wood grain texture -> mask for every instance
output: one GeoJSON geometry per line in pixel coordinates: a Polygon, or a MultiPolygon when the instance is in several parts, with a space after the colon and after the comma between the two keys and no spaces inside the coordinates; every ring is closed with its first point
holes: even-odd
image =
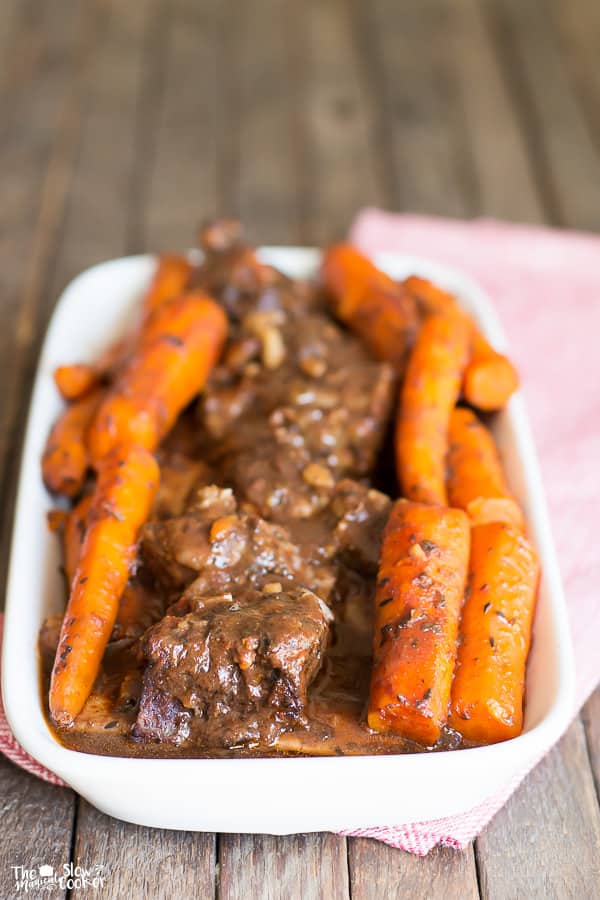
{"type": "Polygon", "coordinates": [[[349,845],[349,864],[351,884],[351,895],[354,900],[370,900],[410,898],[410,900],[430,900],[437,897],[447,900],[477,900],[479,896],[473,849],[469,848],[461,853],[446,848],[436,847],[423,859],[369,839],[353,838],[349,845]]]}
{"type": "MultiPolygon", "coordinates": [[[[11,898],[18,895],[12,866],[23,866],[29,870],[47,864],[62,870],[62,865],[69,862],[75,796],[72,791],[50,785],[16,767],[0,754],[0,819],[2,826],[0,837],[0,898],[11,898]]],[[[61,896],[59,892],[51,892],[53,897],[61,896]]]]}
{"type": "Polygon", "coordinates": [[[349,896],[346,839],[330,834],[300,834],[285,836],[261,835],[221,835],[219,841],[219,872],[217,897],[221,900],[289,900],[296,897],[305,900],[346,900],[349,896]]]}
{"type": "Polygon", "coordinates": [[[473,174],[473,166],[465,136],[465,123],[449,41],[445,40],[448,24],[446,12],[439,0],[422,0],[418,3],[400,5],[393,0],[374,0],[368,4],[354,4],[364,38],[363,45],[368,67],[373,73],[373,94],[382,105],[384,123],[389,135],[394,176],[393,205],[397,208],[441,215],[462,216],[473,214],[476,206],[476,190],[473,174]]]}
{"type": "Polygon", "coordinates": [[[583,708],[581,717],[585,730],[589,756],[595,783],[597,796],[600,797],[600,687],[592,695],[583,708]]]}
{"type": "Polygon", "coordinates": [[[346,0],[311,0],[292,12],[293,24],[297,49],[297,80],[299,84],[300,125],[304,138],[305,164],[302,169],[301,209],[303,236],[309,243],[319,244],[343,238],[358,208],[368,205],[386,206],[387,200],[380,156],[375,140],[373,116],[359,58],[351,16],[346,0]]]}
{"type": "Polygon", "coordinates": [[[498,62],[496,47],[491,39],[479,0],[464,0],[460,3],[444,0],[443,5],[447,25],[444,34],[452,60],[463,110],[466,134],[476,182],[476,213],[515,221],[540,222],[544,219],[543,205],[533,177],[535,162],[531,157],[517,118],[508,87],[498,62]]]}
{"type": "Polygon", "coordinates": [[[220,208],[217,145],[219,46],[218,40],[221,10],[216,0],[175,0],[171,4],[162,30],[161,39],[165,46],[164,70],[161,89],[149,101],[155,108],[155,130],[145,135],[144,144],[150,143],[150,175],[147,190],[140,200],[139,245],[145,249],[186,248],[194,243],[194,229],[201,220],[215,216],[220,208]]]}
{"type": "Polygon", "coordinates": [[[215,836],[210,834],[152,829],[126,823],[106,816],[81,799],[79,810],[73,860],[74,864],[87,868],[101,864],[107,881],[98,894],[104,900],[121,900],[126,897],[148,900],[171,900],[175,898],[212,898],[214,894],[215,870],[215,836]]]}
{"type": "Polygon", "coordinates": [[[497,31],[498,46],[504,58],[504,67],[513,89],[514,100],[520,111],[521,125],[528,137],[540,187],[546,196],[549,219],[556,224],[595,230],[600,229],[600,147],[594,142],[582,108],[572,84],[566,58],[551,17],[547,0],[485,0],[490,20],[497,31]]]}
{"type": "Polygon", "coordinates": [[[551,900],[598,897],[600,881],[600,815],[581,722],[577,720],[556,748],[552,750],[528,777],[518,791],[488,826],[477,841],[476,849],[482,896],[486,900],[520,900],[524,897],[551,900]]]}
{"type": "Polygon", "coordinates": [[[61,291],[74,276],[90,265],[127,253],[132,189],[141,162],[136,153],[136,117],[145,72],[146,34],[156,7],[154,0],[140,0],[134,4],[124,4],[116,0],[102,0],[98,4],[98,19],[94,42],[95,51],[88,70],[88,78],[78,157],[70,188],[68,206],[54,262],[53,278],[46,296],[46,313],[50,312],[61,291]]]}
{"type": "Polygon", "coordinates": [[[230,173],[235,189],[230,195],[235,198],[235,210],[245,224],[250,239],[258,243],[296,243],[299,239],[299,197],[295,114],[289,103],[293,96],[292,73],[288,48],[288,4],[283,0],[247,0],[242,4],[228,4],[228,15],[222,26],[231,32],[228,43],[230,55],[227,61],[235,87],[230,96],[231,107],[228,111],[227,127],[234,129],[237,140],[237,170],[230,173]]]}

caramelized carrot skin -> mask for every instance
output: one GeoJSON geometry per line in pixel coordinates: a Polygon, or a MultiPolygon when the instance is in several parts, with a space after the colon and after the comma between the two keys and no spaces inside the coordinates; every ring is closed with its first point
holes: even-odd
{"type": "Polygon", "coordinates": [[[507,357],[495,351],[473,321],[462,309],[453,296],[426,280],[412,275],[403,282],[404,286],[416,299],[422,312],[427,315],[436,314],[455,314],[467,318],[471,327],[471,355],[465,370],[462,388],[463,394],[468,403],[484,411],[494,411],[504,408],[511,396],[518,387],[519,379],[515,368],[507,357]]]}
{"type": "Polygon", "coordinates": [[[469,571],[469,589],[461,620],[461,636],[451,700],[450,725],[470,741],[489,744],[515,737],[522,732],[526,664],[531,640],[531,631],[540,572],[538,559],[532,545],[518,530],[502,521],[472,527],[471,556],[469,571]]]}
{"type": "Polygon", "coordinates": [[[88,526],[88,518],[92,500],[92,494],[85,494],[68,514],[63,535],[63,559],[66,578],[70,589],[79,561],[83,542],[88,526]]]}
{"type": "Polygon", "coordinates": [[[118,444],[131,442],[153,451],[172,426],[181,411],[203,387],[224,343],[227,329],[227,320],[222,308],[200,290],[164,304],[155,311],[156,320],[150,320],[138,350],[123,369],[99,409],[87,434],[93,463],[97,463],[118,444]]]}
{"type": "Polygon", "coordinates": [[[466,363],[469,343],[469,330],[465,319],[454,316],[433,315],[424,322],[409,360],[401,393],[396,423],[396,456],[397,472],[404,496],[417,502],[447,505],[445,470],[450,415],[458,398],[463,371],[466,363]]]}
{"type": "Polygon", "coordinates": [[[339,244],[328,249],[324,254],[321,272],[322,281],[331,299],[334,313],[358,335],[377,359],[392,363],[399,371],[403,371],[407,354],[414,341],[418,325],[415,303],[411,295],[352,246],[347,244],[339,244]]]}
{"type": "Polygon", "coordinates": [[[393,507],[384,532],[375,602],[374,655],[368,714],[368,726],[378,731],[396,733],[428,746],[435,744],[446,721],[457,645],[458,625],[467,572],[470,537],[468,518],[462,510],[429,506],[399,499],[393,507]]]}
{"type": "Polygon", "coordinates": [[[88,427],[98,408],[103,393],[97,390],[70,404],[63,412],[51,430],[42,458],[42,475],[44,483],[49,491],[72,498],[76,497],[81,490],[89,463],[89,457],[85,437],[88,427]]]}
{"type": "Polygon", "coordinates": [[[471,410],[464,408],[455,408],[451,414],[449,428],[449,444],[447,462],[447,491],[450,505],[466,510],[473,524],[482,524],[486,521],[506,521],[523,529],[523,518],[521,510],[509,491],[496,447],[490,432],[471,410]]]}
{"type": "Polygon", "coordinates": [[[116,618],[119,600],[128,580],[130,567],[134,559],[138,531],[148,516],[159,479],[159,469],[154,457],[142,448],[130,446],[115,449],[100,466],[96,485],[87,515],[88,524],[65,615],[51,679],[50,696],[50,710],[53,721],[59,726],[68,728],[83,707],[98,673],[102,657],[116,618]]]}
{"type": "Polygon", "coordinates": [[[81,363],[61,366],[57,367],[54,373],[54,380],[57,387],[62,396],[65,400],[72,401],[80,398],[99,385],[101,378],[100,374],[93,365],[81,363]]]}

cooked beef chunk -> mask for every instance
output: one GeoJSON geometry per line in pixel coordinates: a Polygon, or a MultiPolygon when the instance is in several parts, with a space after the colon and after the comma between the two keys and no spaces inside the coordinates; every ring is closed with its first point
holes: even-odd
{"type": "Polygon", "coordinates": [[[319,554],[304,550],[292,541],[287,528],[266,521],[247,508],[238,509],[232,490],[210,486],[199,489],[183,516],[147,523],[142,532],[142,554],[160,583],[171,593],[180,591],[193,583],[193,594],[218,593],[243,585],[254,586],[262,584],[267,576],[303,584],[321,592],[325,597],[331,589],[335,576],[331,569],[322,564],[319,554]]]}
{"type": "Polygon", "coordinates": [[[282,591],[279,583],[270,583],[261,592],[246,587],[233,595],[209,596],[197,600],[192,611],[181,617],[167,616],[147,633],[143,643],[143,652],[147,661],[139,710],[133,736],[139,740],[182,743],[193,733],[196,740],[209,745],[216,740],[222,745],[246,744],[278,733],[303,719],[308,687],[320,667],[327,639],[329,610],[315,594],[302,588],[282,591]]]}

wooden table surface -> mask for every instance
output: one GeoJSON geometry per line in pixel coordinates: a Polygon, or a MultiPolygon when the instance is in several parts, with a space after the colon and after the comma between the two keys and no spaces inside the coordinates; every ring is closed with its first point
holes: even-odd
{"type": "MultiPolygon", "coordinates": [[[[0,491],[2,567],[5,572],[20,440],[40,340],[58,294],[77,272],[97,261],[141,250],[188,247],[199,219],[223,213],[242,217],[253,240],[269,243],[319,243],[343,235],[356,211],[367,204],[458,217],[486,216],[584,229],[600,230],[600,3],[596,0],[350,0],[87,0],[3,0],[0,18],[0,167],[3,183],[0,211],[0,299],[4,325],[0,330],[0,491]]],[[[181,833],[136,827],[105,817],[68,790],[48,786],[0,759],[0,898],[14,896],[13,865],[103,864],[109,874],[99,896],[110,898],[354,898],[580,898],[600,897],[600,692],[596,693],[556,749],[538,766],[472,847],[461,853],[439,848],[422,860],[369,840],[318,834],[285,837],[181,833]]]]}

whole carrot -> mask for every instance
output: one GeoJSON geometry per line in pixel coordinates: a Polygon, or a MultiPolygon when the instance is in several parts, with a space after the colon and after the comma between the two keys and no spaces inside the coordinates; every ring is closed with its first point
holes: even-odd
{"type": "Polygon", "coordinates": [[[404,497],[419,502],[446,505],[445,466],[448,438],[449,419],[459,394],[461,380],[468,353],[469,333],[467,323],[463,318],[449,315],[432,315],[424,322],[410,357],[401,393],[396,422],[396,455],[397,473],[404,497]]]}
{"type": "Polygon", "coordinates": [[[85,437],[87,429],[97,410],[102,398],[102,391],[96,390],[67,406],[52,428],[42,458],[42,475],[44,483],[51,492],[73,498],[81,491],[89,462],[89,457],[85,437]]]}
{"type": "Polygon", "coordinates": [[[359,336],[377,359],[391,362],[399,371],[403,371],[407,354],[414,341],[418,323],[415,304],[412,296],[386,274],[380,270],[365,256],[349,244],[338,244],[328,249],[324,255],[321,270],[321,277],[336,316],[359,336]]]}
{"type": "Polygon", "coordinates": [[[129,441],[153,451],[170,429],[181,411],[203,387],[224,343],[227,327],[226,317],[221,307],[199,290],[165,304],[156,311],[162,325],[151,336],[141,341],[138,350],[122,370],[100,406],[88,432],[89,444],[93,463],[97,463],[116,445],[129,441]]]}
{"type": "Polygon", "coordinates": [[[88,523],[62,627],[51,679],[50,694],[50,713],[57,726],[68,727],[81,710],[91,690],[99,669],[103,653],[115,622],[120,597],[125,587],[134,558],[138,531],[148,516],[159,479],[158,466],[153,456],[142,448],[131,446],[117,448],[102,462],[88,512],[88,523]]]}
{"type": "Polygon", "coordinates": [[[508,489],[498,453],[492,437],[488,430],[471,410],[457,407],[450,416],[447,468],[447,487],[449,503],[466,511],[473,524],[481,524],[486,521],[503,521],[514,524],[518,528],[523,529],[523,513],[508,489]]]}
{"type": "Polygon", "coordinates": [[[428,746],[435,744],[446,721],[457,645],[458,625],[468,565],[470,531],[467,515],[461,510],[431,506],[399,500],[394,505],[384,531],[375,602],[374,633],[374,653],[368,713],[368,725],[376,731],[397,733],[428,746]]]}
{"type": "Polygon", "coordinates": [[[517,736],[522,731],[525,675],[539,575],[539,563],[533,547],[518,530],[503,522],[493,522],[472,527],[468,588],[468,597],[464,606],[460,632],[461,636],[451,699],[450,725],[470,741],[489,744],[517,736]]]}
{"type": "Polygon", "coordinates": [[[468,319],[471,330],[471,347],[470,358],[465,369],[462,387],[462,391],[466,401],[472,405],[484,411],[493,411],[503,408],[519,385],[518,374],[508,358],[494,349],[464,310],[459,306],[454,297],[427,280],[412,275],[404,281],[404,286],[416,299],[423,313],[427,314],[452,313],[460,315],[468,319]]]}

